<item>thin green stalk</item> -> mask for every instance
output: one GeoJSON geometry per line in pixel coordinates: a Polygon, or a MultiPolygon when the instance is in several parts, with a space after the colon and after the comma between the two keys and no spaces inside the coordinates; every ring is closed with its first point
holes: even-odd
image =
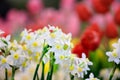
{"type": "Polygon", "coordinates": [[[45,80],[49,80],[50,74],[50,70],[47,75],[47,79],[45,80]]]}
{"type": "Polygon", "coordinates": [[[46,80],[52,80],[52,78],[54,67],[55,60],[54,55],[54,53],[51,53],[50,58],[51,58],[50,61],[50,69],[48,73],[47,78],[46,80]]]}
{"type": "Polygon", "coordinates": [[[15,72],[16,71],[15,67],[12,67],[12,75],[11,80],[14,80],[15,72]]]}
{"type": "Polygon", "coordinates": [[[42,64],[42,69],[41,80],[44,80],[44,71],[45,65],[43,61],[42,64]]]}
{"type": "Polygon", "coordinates": [[[39,76],[37,72],[37,80],[39,80],[39,76]]]}
{"type": "Polygon", "coordinates": [[[5,67],[5,80],[8,80],[8,71],[5,67]]]}
{"type": "Polygon", "coordinates": [[[54,64],[52,64],[51,69],[49,76],[49,80],[52,80],[53,71],[54,67],[54,64]]]}
{"type": "Polygon", "coordinates": [[[50,46],[49,45],[45,45],[45,41],[44,40],[43,48],[42,55],[39,60],[38,65],[37,63],[36,69],[34,73],[33,80],[35,80],[38,72],[38,70],[40,66],[40,64],[46,52],[47,54],[48,51],[50,46]]]}
{"type": "Polygon", "coordinates": [[[39,62],[36,67],[36,69],[34,73],[33,80],[35,80],[38,72],[38,70],[40,66],[40,64],[42,60],[43,56],[41,56],[39,60],[39,62]]]}
{"type": "Polygon", "coordinates": [[[109,80],[112,80],[113,77],[116,69],[117,67],[117,65],[115,65],[111,73],[110,74],[109,80]]]}
{"type": "Polygon", "coordinates": [[[70,76],[70,80],[74,80],[74,77],[71,73],[70,76]]]}

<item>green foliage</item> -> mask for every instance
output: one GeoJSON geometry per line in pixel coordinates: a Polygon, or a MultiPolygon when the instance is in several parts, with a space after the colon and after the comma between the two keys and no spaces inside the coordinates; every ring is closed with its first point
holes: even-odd
{"type": "Polygon", "coordinates": [[[104,52],[99,49],[95,50],[97,51],[91,52],[90,53],[90,61],[94,62],[93,63],[93,66],[89,67],[91,68],[91,72],[93,72],[95,76],[99,76],[100,70],[104,69],[105,68],[109,68],[113,66],[113,63],[109,63],[106,55],[105,52],[104,52]]]}

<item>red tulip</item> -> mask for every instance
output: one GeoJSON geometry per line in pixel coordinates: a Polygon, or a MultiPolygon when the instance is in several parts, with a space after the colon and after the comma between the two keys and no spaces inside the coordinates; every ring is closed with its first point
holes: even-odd
{"type": "Polygon", "coordinates": [[[89,50],[93,50],[92,51],[97,49],[100,43],[101,39],[99,35],[96,31],[92,30],[88,30],[82,35],[81,39],[81,43],[83,47],[89,50]]]}
{"type": "Polygon", "coordinates": [[[83,47],[82,46],[79,42],[78,44],[76,44],[72,50],[72,53],[77,55],[79,57],[83,56],[82,55],[82,53],[85,53],[88,58],[88,53],[89,51],[83,47]]]}
{"type": "Polygon", "coordinates": [[[120,25],[120,5],[119,7],[116,11],[114,17],[115,22],[119,25],[120,25]]]}
{"type": "Polygon", "coordinates": [[[101,30],[99,26],[97,23],[92,23],[94,24],[91,24],[91,26],[87,28],[87,30],[91,30],[96,31],[99,35],[100,38],[102,38],[103,34],[102,28],[101,30]]]}
{"type": "Polygon", "coordinates": [[[116,24],[113,22],[109,22],[106,26],[105,33],[108,38],[114,38],[118,37],[118,30],[116,24]]]}
{"type": "Polygon", "coordinates": [[[79,18],[83,21],[88,21],[92,15],[92,13],[88,7],[84,4],[80,3],[78,3],[75,8],[76,8],[76,12],[78,13],[79,18]]]}
{"type": "Polygon", "coordinates": [[[107,6],[104,4],[100,2],[102,1],[98,0],[92,0],[94,10],[99,13],[105,13],[109,11],[109,6],[107,6]]]}
{"type": "Polygon", "coordinates": [[[114,0],[100,0],[102,4],[107,5],[105,6],[110,6],[114,0]]]}

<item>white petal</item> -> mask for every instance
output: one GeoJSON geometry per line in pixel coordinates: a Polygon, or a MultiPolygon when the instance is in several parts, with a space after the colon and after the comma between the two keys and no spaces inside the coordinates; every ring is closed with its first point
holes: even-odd
{"type": "Polygon", "coordinates": [[[93,72],[92,74],[91,72],[89,77],[91,78],[94,78],[93,72]]]}
{"type": "Polygon", "coordinates": [[[82,58],[86,58],[86,57],[85,53],[82,53],[82,58]]]}

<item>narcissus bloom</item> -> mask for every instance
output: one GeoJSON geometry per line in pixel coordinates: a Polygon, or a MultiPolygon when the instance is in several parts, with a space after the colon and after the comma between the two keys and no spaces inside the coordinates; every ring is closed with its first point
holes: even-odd
{"type": "Polygon", "coordinates": [[[119,38],[118,42],[113,44],[114,49],[112,50],[114,51],[110,51],[106,52],[106,54],[109,58],[108,59],[109,62],[116,62],[114,63],[119,64],[120,62],[120,40],[119,38]]]}
{"type": "Polygon", "coordinates": [[[89,78],[85,79],[86,80],[100,80],[98,78],[94,78],[94,77],[93,73],[90,73],[89,78]]]}

